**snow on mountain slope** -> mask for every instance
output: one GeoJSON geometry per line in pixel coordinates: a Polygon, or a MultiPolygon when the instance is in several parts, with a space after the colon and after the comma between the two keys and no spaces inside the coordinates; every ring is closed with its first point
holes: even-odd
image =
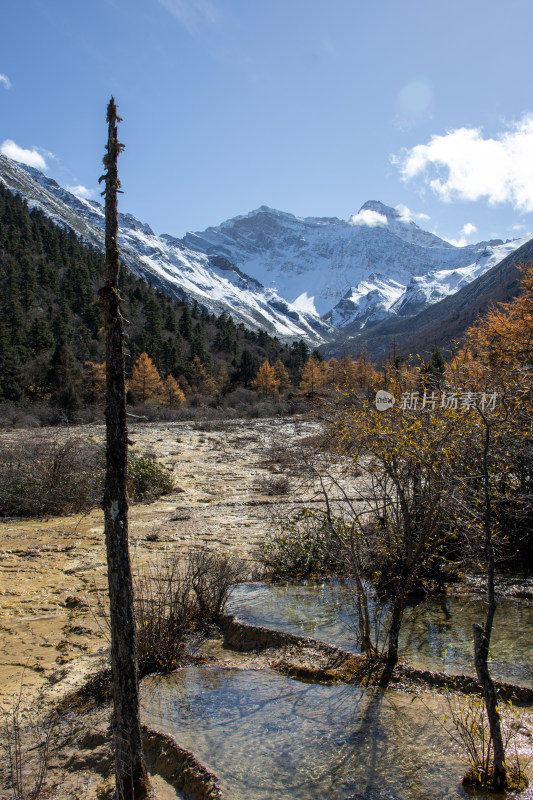
{"type": "MultiPolygon", "coordinates": [[[[282,339],[291,341],[302,337],[312,344],[318,344],[332,337],[334,332],[330,325],[317,317],[289,304],[271,288],[264,287],[259,281],[245,274],[224,257],[214,256],[191,250],[179,240],[167,235],[156,236],[150,227],[128,214],[119,214],[119,244],[122,260],[127,268],[137,275],[151,281],[153,285],[176,297],[194,300],[215,313],[226,312],[253,330],[261,328],[282,339]]],[[[77,197],[64,189],[34,168],[23,166],[0,155],[0,178],[8,188],[24,196],[30,206],[39,208],[56,223],[72,229],[88,243],[100,249],[104,249],[105,220],[103,207],[99,203],[77,197]]]]}
{"type": "Polygon", "coordinates": [[[368,278],[360,282],[356,287],[352,287],[346,294],[325,317],[332,325],[341,329],[357,320],[361,328],[378,322],[390,315],[390,310],[399,299],[404,295],[406,286],[376,273],[372,273],[368,278]]]}
{"type": "Polygon", "coordinates": [[[375,323],[389,315],[413,313],[455,291],[491,266],[521,244],[522,240],[503,245],[500,239],[459,248],[422,229],[404,213],[376,201],[369,201],[347,221],[331,218],[301,218],[263,206],[247,215],[236,217],[201,233],[187,233],[182,241],[190,247],[205,253],[222,255],[264,284],[271,286],[300,309],[315,310],[335,326],[341,328],[358,320],[361,327],[375,323]]]}
{"type": "MultiPolygon", "coordinates": [[[[377,201],[370,201],[346,221],[335,218],[300,218],[265,206],[200,233],[189,233],[181,240],[165,234],[157,237],[150,227],[128,214],[119,214],[119,240],[123,262],[134,273],[144,277],[170,294],[195,300],[216,313],[225,311],[252,329],[262,328],[285,340],[303,337],[313,345],[342,336],[342,328],[359,329],[377,324],[389,316],[411,316],[461,289],[523,244],[530,237],[503,244],[500,239],[459,248],[422,229],[400,209],[393,209],[377,201]]],[[[0,155],[0,178],[14,191],[18,191],[58,223],[70,227],[91,244],[103,250],[105,219],[101,204],[74,196],[34,168],[22,166],[0,155]]]]}
{"type": "Polygon", "coordinates": [[[391,311],[401,316],[414,314],[456,292],[482,275],[528,241],[530,237],[520,238],[503,244],[485,243],[485,247],[475,262],[464,267],[450,270],[433,270],[422,276],[416,276],[406,288],[404,295],[391,307],[391,311]]]}
{"type": "Polygon", "coordinates": [[[454,269],[431,270],[424,275],[413,276],[407,286],[399,283],[378,273],[374,273],[354,287],[350,288],[346,294],[324,318],[334,326],[341,329],[354,323],[361,329],[376,324],[386,318],[393,316],[411,316],[417,314],[429,306],[460,290],[464,286],[483,274],[529,240],[529,237],[502,244],[485,244],[476,262],[454,269]]]}

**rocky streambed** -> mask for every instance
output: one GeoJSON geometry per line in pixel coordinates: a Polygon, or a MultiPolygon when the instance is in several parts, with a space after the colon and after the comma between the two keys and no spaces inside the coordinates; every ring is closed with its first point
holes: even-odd
{"type": "MultiPolygon", "coordinates": [[[[63,704],[64,713],[55,735],[48,784],[52,787],[46,797],[70,800],[110,797],[112,764],[108,708],[94,703],[90,697],[70,709],[69,700],[88,678],[107,663],[107,631],[98,611],[107,586],[102,511],[96,508],[85,515],[29,520],[5,519],[0,524],[0,704],[9,709],[16,697],[31,716],[38,710],[63,704]]],[[[305,498],[300,484],[282,472],[289,451],[293,456],[302,440],[318,431],[314,420],[298,419],[191,423],[139,423],[129,426],[133,453],[157,456],[173,476],[173,493],[152,504],[133,505],[130,510],[130,542],[134,567],[141,567],[170,553],[186,554],[189,550],[205,546],[240,555],[254,572],[256,550],[275,515],[286,514],[305,498]]],[[[277,634],[225,620],[220,631],[203,643],[195,658],[199,669],[215,670],[202,675],[191,672],[188,680],[201,689],[212,685],[217,668],[243,673],[239,687],[251,669],[323,684],[353,682],[361,668],[353,655],[311,640],[293,641],[290,634],[277,634]]],[[[153,771],[154,790],[158,799],[219,797],[221,791],[213,768],[199,764],[195,747],[178,744],[159,725],[157,731],[145,729],[145,741],[153,771]]],[[[15,446],[26,436],[71,436],[103,441],[103,426],[90,426],[65,430],[4,432],[0,437],[15,446]]],[[[398,677],[398,691],[417,693],[431,688],[427,703],[443,685],[430,673],[418,675],[406,666],[398,677]]],[[[269,696],[284,691],[275,678],[259,688],[269,696]]],[[[529,720],[520,734],[526,748],[533,736],[533,724],[529,720]]],[[[235,690],[234,679],[229,677],[222,695],[235,690]]],[[[241,797],[256,800],[246,789],[241,797]]],[[[342,750],[348,752],[352,744],[346,742],[342,750]]]]}

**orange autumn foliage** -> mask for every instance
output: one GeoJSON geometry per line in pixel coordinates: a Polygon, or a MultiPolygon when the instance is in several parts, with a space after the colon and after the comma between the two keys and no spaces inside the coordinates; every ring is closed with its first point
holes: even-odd
{"type": "Polygon", "coordinates": [[[144,351],[136,361],[132,372],[132,376],[128,383],[128,388],[134,391],[140,401],[143,402],[150,399],[157,399],[161,393],[163,388],[163,384],[158,371],[151,358],[144,351]]]}
{"type": "Polygon", "coordinates": [[[163,389],[160,398],[162,403],[170,407],[178,407],[184,404],[186,400],[184,392],[181,389],[178,383],[172,375],[168,375],[163,384],[163,389]]]}
{"type": "Polygon", "coordinates": [[[84,362],[84,368],[82,382],[82,390],[84,399],[88,402],[95,403],[102,401],[105,397],[106,387],[106,367],[105,362],[99,364],[91,361],[84,362]]]}
{"type": "Polygon", "coordinates": [[[274,396],[278,394],[280,381],[276,376],[274,367],[271,366],[267,359],[260,367],[256,376],[252,383],[252,388],[259,394],[265,397],[274,396]]]}
{"type": "Polygon", "coordinates": [[[533,364],[533,265],[522,267],[521,292],[514,300],[491,307],[486,315],[467,330],[466,339],[468,348],[490,364],[505,367],[520,367],[533,364]]]}

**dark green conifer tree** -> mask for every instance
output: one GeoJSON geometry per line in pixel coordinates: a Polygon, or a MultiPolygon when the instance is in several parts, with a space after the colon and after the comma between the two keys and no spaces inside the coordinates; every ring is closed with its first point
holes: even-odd
{"type": "Polygon", "coordinates": [[[182,314],[179,321],[179,330],[181,334],[186,341],[191,341],[193,331],[192,326],[192,317],[190,308],[188,304],[184,304],[182,314]]]}

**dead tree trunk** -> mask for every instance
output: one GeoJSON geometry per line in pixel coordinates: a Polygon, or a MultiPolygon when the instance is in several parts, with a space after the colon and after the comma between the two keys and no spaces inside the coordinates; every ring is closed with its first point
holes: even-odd
{"type": "Polygon", "coordinates": [[[405,609],[407,597],[407,580],[402,576],[395,596],[392,602],[388,633],[388,645],[386,663],[388,669],[392,670],[398,662],[399,637],[405,609]]]}
{"type": "Polygon", "coordinates": [[[119,187],[117,158],[124,146],[118,142],[116,105],[112,97],[107,109],[108,135],[107,153],[103,160],[107,171],[100,179],[105,181],[106,253],[106,268],[105,287],[99,292],[103,303],[106,335],[106,473],[104,497],[105,533],[107,555],[111,637],[111,658],[114,708],[113,712],[116,788],[116,800],[143,800],[148,797],[149,785],[142,755],[138,692],[135,629],[131,572],[128,542],[127,462],[127,437],[124,370],[124,344],[123,327],[118,290],[119,254],[117,241],[118,227],[117,194],[119,187]]]}

